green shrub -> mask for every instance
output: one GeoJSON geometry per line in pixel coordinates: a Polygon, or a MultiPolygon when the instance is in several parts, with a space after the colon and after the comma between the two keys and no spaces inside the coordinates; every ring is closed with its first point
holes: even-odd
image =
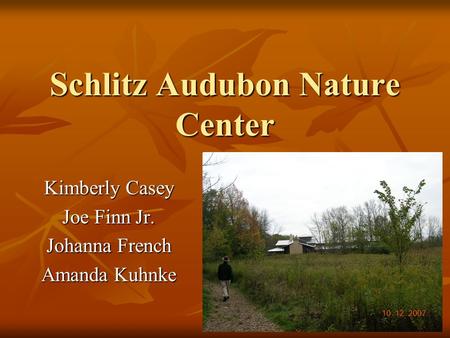
{"type": "Polygon", "coordinates": [[[370,243],[365,249],[365,253],[376,254],[389,254],[391,253],[389,247],[385,244],[381,242],[377,242],[379,243],[370,243]]]}

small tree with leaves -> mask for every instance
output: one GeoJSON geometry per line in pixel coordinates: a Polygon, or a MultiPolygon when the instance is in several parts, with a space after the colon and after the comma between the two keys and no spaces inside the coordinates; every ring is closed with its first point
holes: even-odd
{"type": "Polygon", "coordinates": [[[403,191],[406,197],[397,199],[392,194],[391,189],[385,180],[380,182],[383,191],[375,190],[375,193],[381,201],[388,206],[389,223],[380,235],[382,241],[386,243],[395,254],[401,267],[406,254],[414,240],[414,224],[418,221],[422,214],[424,204],[420,203],[416,200],[416,196],[420,193],[425,184],[425,180],[421,180],[416,190],[404,186],[403,191]]]}

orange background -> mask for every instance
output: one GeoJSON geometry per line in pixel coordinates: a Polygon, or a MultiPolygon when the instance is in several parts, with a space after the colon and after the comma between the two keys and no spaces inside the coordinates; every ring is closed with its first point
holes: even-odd
{"type": "MultiPolygon", "coordinates": [[[[0,321],[0,332],[20,334],[71,334],[83,332],[113,335],[123,333],[142,335],[153,333],[196,335],[201,334],[201,151],[443,151],[446,163],[450,149],[448,92],[450,52],[449,8],[439,6],[403,8],[345,6],[341,9],[309,6],[254,6],[186,7],[114,6],[109,10],[85,5],[57,9],[4,7],[0,14],[2,50],[0,58],[0,140],[2,155],[0,182],[1,217],[0,250],[2,302],[0,321]],[[125,227],[68,226],[68,230],[81,240],[106,240],[125,234],[131,239],[152,241],[165,237],[172,242],[174,252],[170,255],[128,256],[98,255],[107,266],[126,264],[131,267],[142,264],[150,269],[161,265],[178,273],[176,284],[153,284],[134,287],[85,284],[40,284],[37,280],[43,265],[63,269],[89,268],[97,264],[88,256],[55,255],[40,257],[40,242],[45,230],[58,239],[64,235],[53,226],[52,216],[75,203],[74,210],[89,210],[108,201],[100,199],[52,198],[43,196],[44,179],[82,180],[95,183],[110,179],[117,183],[136,178],[145,183],[177,184],[171,201],[148,198],[121,200],[109,207],[132,211],[140,207],[164,209],[156,216],[157,224],[149,229],[125,227]],[[118,71],[149,79],[149,91],[152,95],[161,83],[163,72],[187,76],[201,70],[200,77],[209,70],[230,78],[237,72],[253,73],[254,79],[291,77],[297,71],[323,71],[327,76],[341,78],[346,72],[356,78],[398,78],[403,86],[399,97],[374,100],[286,98],[216,98],[200,100],[181,98],[72,98],[50,98],[50,73],[61,70],[76,78],[84,72],[102,73],[118,71]],[[271,139],[234,138],[225,140],[197,137],[188,140],[176,134],[175,119],[188,110],[200,111],[202,116],[222,118],[242,112],[252,118],[277,120],[271,139]],[[217,64],[214,59],[230,53],[230,57],[217,64]]],[[[450,271],[448,267],[449,251],[443,247],[444,298],[444,332],[450,333],[448,305],[450,271]]],[[[448,197],[450,172],[444,167],[444,199],[448,197]]],[[[450,210],[444,203],[444,220],[450,210]]]]}

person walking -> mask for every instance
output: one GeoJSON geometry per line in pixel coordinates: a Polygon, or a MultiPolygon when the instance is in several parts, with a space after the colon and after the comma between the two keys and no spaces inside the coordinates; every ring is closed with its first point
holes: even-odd
{"type": "Polygon", "coordinates": [[[223,261],[218,267],[218,278],[221,284],[221,285],[223,292],[223,302],[227,301],[230,297],[229,296],[229,287],[231,282],[233,278],[233,274],[232,269],[229,263],[229,259],[228,255],[223,257],[223,261]]]}

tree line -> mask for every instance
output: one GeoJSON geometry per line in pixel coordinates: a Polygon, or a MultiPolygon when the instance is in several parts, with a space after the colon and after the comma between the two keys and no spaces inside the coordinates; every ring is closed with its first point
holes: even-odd
{"type": "Polygon", "coordinates": [[[243,193],[232,183],[229,187],[215,189],[215,188],[206,189],[203,194],[203,254],[205,260],[216,260],[225,255],[230,255],[233,257],[254,257],[264,254],[266,247],[266,241],[270,224],[267,212],[250,205],[246,198],[244,198],[243,193]]]}
{"type": "MultiPolygon", "coordinates": [[[[416,190],[403,187],[405,198],[396,200],[386,182],[381,181],[381,191],[375,190],[378,200],[373,199],[353,208],[342,206],[330,208],[313,216],[309,229],[317,244],[316,250],[329,252],[394,253],[401,263],[410,246],[442,246],[442,225],[437,217],[425,217],[422,212],[424,206],[415,199],[426,182],[421,182],[416,190]]],[[[236,257],[256,257],[262,255],[280,239],[286,239],[290,236],[269,233],[272,228],[272,223],[266,211],[252,206],[239,189],[233,183],[228,186],[219,186],[219,181],[213,182],[205,175],[203,198],[203,254],[205,260],[216,260],[225,255],[236,257]]]]}
{"type": "Polygon", "coordinates": [[[384,181],[380,182],[381,189],[374,191],[379,200],[371,200],[351,209],[344,206],[328,209],[319,214],[315,214],[312,220],[312,225],[310,229],[316,240],[320,244],[316,247],[323,250],[342,252],[356,251],[360,252],[383,253],[393,252],[401,265],[407,252],[413,246],[423,247],[428,246],[442,246],[442,227],[440,221],[437,217],[424,217],[423,212],[424,204],[417,200],[417,196],[425,185],[425,180],[422,180],[415,189],[403,187],[403,197],[397,198],[393,196],[390,186],[384,181]]]}
{"type": "MultiPolygon", "coordinates": [[[[322,244],[323,248],[334,249],[341,252],[350,251],[348,250],[361,252],[372,251],[387,251],[388,247],[384,245],[387,240],[386,234],[388,234],[391,223],[389,215],[389,210],[382,202],[374,200],[370,200],[360,205],[352,208],[344,206],[330,208],[320,213],[314,214],[309,228],[316,242],[322,244]]],[[[414,223],[410,233],[411,240],[421,246],[429,245],[434,246],[440,245],[442,241],[442,229],[440,221],[437,217],[431,216],[427,218],[421,215],[414,223]]]]}

